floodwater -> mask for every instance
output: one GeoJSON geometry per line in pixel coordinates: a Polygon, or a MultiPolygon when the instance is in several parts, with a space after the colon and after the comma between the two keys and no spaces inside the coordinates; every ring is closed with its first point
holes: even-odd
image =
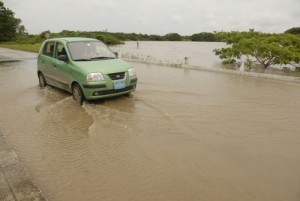
{"type": "Polygon", "coordinates": [[[220,67],[221,60],[213,53],[213,49],[219,48],[226,47],[225,43],[218,42],[214,43],[210,42],[189,42],[185,41],[181,42],[159,41],[139,41],[138,46],[136,41],[126,41],[124,45],[119,45],[110,47],[115,51],[118,52],[121,57],[128,59],[151,62],[152,63],[177,66],[184,63],[188,64],[192,66],[212,68],[216,67],[220,67]],[[187,61],[184,61],[186,57],[187,61]]]}
{"type": "Polygon", "coordinates": [[[137,90],[129,96],[125,96],[94,102],[80,106],[74,102],[69,94],[51,87],[40,89],[38,85],[35,54],[0,49],[1,56],[13,53],[15,57],[22,57],[22,61],[0,62],[0,128],[6,138],[15,150],[49,201],[75,201],[90,200],[113,201],[167,201],[197,200],[240,201],[300,201],[300,103],[300,83],[286,81],[204,71],[200,71],[147,64],[131,63],[136,69],[139,78],[137,90]]]}
{"type": "MultiPolygon", "coordinates": [[[[222,60],[215,55],[213,50],[216,49],[226,48],[226,44],[222,42],[197,42],[183,41],[179,42],[161,41],[139,41],[137,46],[137,41],[126,41],[124,45],[119,45],[110,47],[116,52],[118,52],[120,57],[130,61],[177,67],[190,68],[201,70],[205,70],[221,72],[228,70],[233,70],[246,75],[250,74],[252,76],[264,76],[265,74],[272,75],[276,75],[300,78],[300,71],[295,71],[294,67],[287,65],[273,65],[266,69],[254,64],[251,68],[245,66],[241,67],[241,65],[222,65],[222,60]]],[[[238,61],[240,63],[245,62],[246,58],[243,58],[238,61]]]]}

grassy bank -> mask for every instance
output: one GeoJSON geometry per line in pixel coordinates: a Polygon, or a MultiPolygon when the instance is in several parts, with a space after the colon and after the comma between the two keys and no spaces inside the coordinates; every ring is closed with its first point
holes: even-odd
{"type": "Polygon", "coordinates": [[[40,48],[41,44],[42,43],[30,44],[20,44],[12,42],[7,42],[5,43],[0,43],[0,47],[4,48],[8,48],[11,49],[27,51],[32,52],[38,52],[40,48]]]}

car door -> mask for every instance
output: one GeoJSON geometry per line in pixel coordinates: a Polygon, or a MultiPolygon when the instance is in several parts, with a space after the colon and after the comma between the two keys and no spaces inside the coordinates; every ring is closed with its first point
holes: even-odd
{"type": "Polygon", "coordinates": [[[69,84],[72,80],[72,74],[69,62],[62,61],[57,58],[61,55],[66,55],[66,57],[68,57],[67,50],[66,52],[66,48],[63,43],[57,42],[56,44],[54,58],[55,56],[55,75],[57,83],[57,85],[61,88],[68,90],[69,90],[69,84]]]}
{"type": "Polygon", "coordinates": [[[54,67],[56,60],[54,57],[55,41],[50,41],[45,44],[43,49],[39,56],[38,63],[39,68],[42,72],[48,84],[55,85],[55,74],[54,76],[55,69],[54,67]]]}

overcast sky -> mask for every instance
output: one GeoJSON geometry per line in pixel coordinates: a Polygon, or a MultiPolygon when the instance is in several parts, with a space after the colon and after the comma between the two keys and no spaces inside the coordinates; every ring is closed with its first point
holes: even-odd
{"type": "Polygon", "coordinates": [[[101,31],[133,33],[152,34],[164,35],[168,33],[178,33],[181,35],[190,35],[201,32],[226,31],[237,31],[248,30],[252,28],[258,31],[272,33],[279,33],[293,27],[300,27],[300,0],[2,0],[5,6],[15,12],[15,16],[21,19],[27,30],[30,34],[37,34],[47,30],[54,32],[59,32],[63,30],[84,31],[101,31]]]}

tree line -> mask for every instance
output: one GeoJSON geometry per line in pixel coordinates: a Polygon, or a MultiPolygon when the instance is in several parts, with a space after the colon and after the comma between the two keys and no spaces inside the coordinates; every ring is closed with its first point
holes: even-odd
{"type": "Polygon", "coordinates": [[[76,31],[64,30],[57,33],[53,33],[49,30],[44,31],[37,35],[29,34],[26,32],[19,33],[19,32],[10,33],[6,34],[11,37],[0,37],[0,42],[15,41],[15,42],[24,44],[26,43],[33,44],[42,42],[45,38],[45,34],[48,33],[50,34],[51,38],[64,37],[85,37],[98,39],[102,41],[107,44],[112,45],[121,44],[125,41],[200,41],[213,42],[218,41],[215,36],[215,33],[210,33],[206,32],[194,34],[191,36],[182,36],[177,33],[170,33],[162,36],[158,35],[154,35],[130,33],[117,32],[117,33],[101,31],[76,31]]]}
{"type": "MultiPolygon", "coordinates": [[[[74,31],[64,30],[58,33],[51,33],[51,37],[86,37],[95,38],[101,40],[106,43],[112,45],[117,44],[121,44],[125,41],[204,41],[208,42],[223,41],[218,36],[217,32],[209,33],[211,32],[204,32],[198,33],[188,36],[182,36],[177,33],[169,33],[165,35],[161,35],[129,33],[118,32],[116,33],[104,31],[94,31],[90,32],[84,31],[74,31]]],[[[26,43],[33,44],[42,42],[45,38],[45,33],[50,31],[48,30],[36,35],[28,34],[25,27],[22,23],[21,19],[14,17],[14,12],[8,8],[5,7],[3,2],[0,0],[0,42],[10,41],[14,41],[18,43],[26,43]]],[[[288,29],[285,33],[290,34],[300,34],[300,27],[288,29]]]]}

